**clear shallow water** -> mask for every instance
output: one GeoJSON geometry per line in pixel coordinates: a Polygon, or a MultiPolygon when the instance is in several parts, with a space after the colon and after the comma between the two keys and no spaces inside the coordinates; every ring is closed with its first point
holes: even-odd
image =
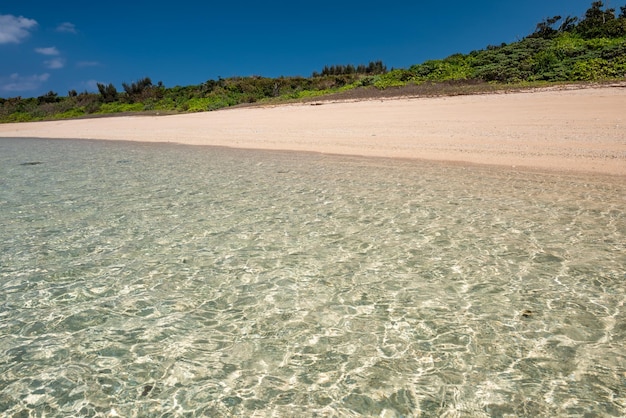
{"type": "Polygon", "coordinates": [[[0,139],[0,413],[9,416],[532,416],[626,416],[626,182],[620,179],[565,176],[401,161],[129,143],[0,139]]]}

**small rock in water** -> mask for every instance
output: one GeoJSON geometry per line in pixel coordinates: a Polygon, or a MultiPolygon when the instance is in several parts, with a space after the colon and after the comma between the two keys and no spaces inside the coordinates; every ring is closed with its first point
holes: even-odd
{"type": "Polygon", "coordinates": [[[152,391],[153,387],[152,385],[146,385],[143,387],[143,391],[141,395],[143,397],[147,396],[151,391],[152,391]]]}

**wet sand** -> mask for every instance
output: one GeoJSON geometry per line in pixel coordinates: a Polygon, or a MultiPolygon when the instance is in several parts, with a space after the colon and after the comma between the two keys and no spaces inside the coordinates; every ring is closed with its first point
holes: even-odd
{"type": "Polygon", "coordinates": [[[163,142],[256,149],[301,151],[379,157],[419,159],[582,173],[626,176],[626,87],[622,85],[604,87],[429,98],[402,98],[345,102],[328,102],[235,108],[212,112],[166,116],[129,116],[0,125],[0,137],[61,138],[163,142]]]}

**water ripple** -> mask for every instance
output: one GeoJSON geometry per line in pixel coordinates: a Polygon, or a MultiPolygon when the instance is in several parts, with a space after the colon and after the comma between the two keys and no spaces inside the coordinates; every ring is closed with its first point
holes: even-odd
{"type": "Polygon", "coordinates": [[[143,144],[3,139],[0,143],[0,337],[0,413],[9,416],[417,416],[534,416],[625,415],[626,269],[626,189],[620,179],[534,173],[400,161],[143,144]],[[19,165],[26,161],[42,161],[46,164],[19,165]]]}

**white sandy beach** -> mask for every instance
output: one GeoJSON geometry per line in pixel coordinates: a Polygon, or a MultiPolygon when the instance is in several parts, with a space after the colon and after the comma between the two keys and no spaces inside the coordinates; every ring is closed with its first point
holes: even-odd
{"type": "Polygon", "coordinates": [[[617,175],[626,176],[626,85],[604,87],[430,98],[409,98],[344,102],[237,108],[211,112],[168,116],[114,117],[0,125],[0,137],[63,138],[164,142],[257,149],[286,150],[368,156],[419,159],[505,166],[510,167],[617,175]]]}

